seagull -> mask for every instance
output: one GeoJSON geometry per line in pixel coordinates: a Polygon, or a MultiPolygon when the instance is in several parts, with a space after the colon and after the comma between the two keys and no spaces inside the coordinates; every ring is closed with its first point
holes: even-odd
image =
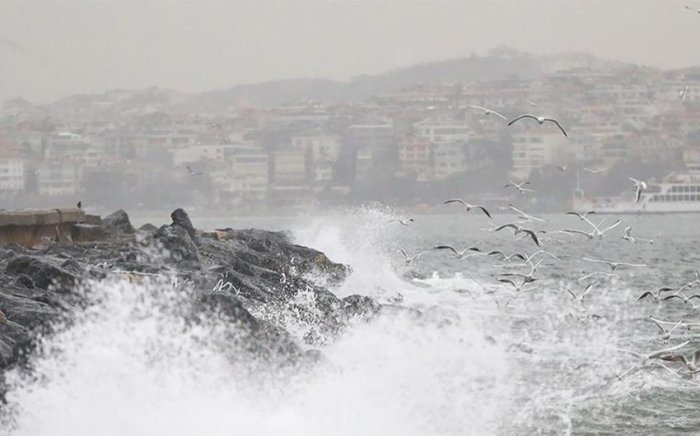
{"type": "Polygon", "coordinates": [[[514,236],[522,233],[528,234],[536,244],[536,245],[541,246],[541,244],[536,234],[533,230],[522,227],[516,224],[506,224],[499,227],[493,231],[499,231],[505,228],[512,228],[514,231],[514,236]]]}
{"type": "Polygon", "coordinates": [[[413,255],[414,256],[409,256],[403,248],[399,247],[399,249],[406,259],[405,264],[408,265],[415,259],[416,259],[423,254],[427,252],[428,251],[422,251],[413,255]]]}
{"type": "Polygon", "coordinates": [[[681,101],[685,100],[687,96],[689,88],[688,89],[688,85],[684,85],[683,89],[679,92],[679,97],[681,101]]]}
{"type": "Polygon", "coordinates": [[[650,316],[650,320],[655,323],[662,333],[662,338],[664,341],[670,339],[671,334],[675,329],[681,325],[683,321],[679,320],[672,328],[668,330],[663,327],[658,321],[651,317],[650,316]]]}
{"type": "Polygon", "coordinates": [[[567,171],[568,165],[563,165],[561,166],[556,166],[556,168],[563,172],[567,171]]]}
{"type": "Polygon", "coordinates": [[[574,211],[569,211],[571,212],[566,212],[566,215],[574,215],[578,217],[582,221],[586,219],[588,215],[595,214],[597,213],[594,211],[586,211],[586,212],[582,214],[574,211]]]}
{"type": "MultiPolygon", "coordinates": [[[[651,359],[657,358],[671,352],[681,348],[685,346],[691,342],[687,340],[685,342],[663,349],[652,352],[648,354],[644,354],[635,352],[630,350],[621,349],[617,349],[618,351],[622,351],[633,355],[641,359],[645,362],[651,359]]],[[[633,367],[616,377],[621,380],[623,377],[636,368],[634,367],[633,367]]]]}
{"type": "Polygon", "coordinates": [[[624,229],[625,234],[621,237],[621,239],[629,241],[633,243],[635,243],[639,241],[642,242],[646,242],[650,244],[653,244],[653,240],[649,239],[636,238],[630,234],[632,229],[630,225],[624,229]]]}
{"type": "Polygon", "coordinates": [[[408,224],[415,221],[414,220],[413,218],[408,218],[408,219],[401,220],[403,219],[393,219],[387,222],[387,224],[394,222],[397,222],[402,225],[406,226],[410,225],[408,224]]]}
{"type": "Polygon", "coordinates": [[[522,290],[524,286],[536,280],[533,280],[523,279],[522,283],[518,284],[514,282],[515,281],[509,279],[499,278],[498,281],[503,283],[507,283],[509,284],[518,292],[522,290]]]}
{"type": "Polygon", "coordinates": [[[585,168],[584,166],[583,170],[592,174],[597,174],[602,172],[602,170],[600,169],[595,169],[585,168]]]}
{"type": "Polygon", "coordinates": [[[188,170],[191,176],[197,176],[202,175],[202,172],[196,171],[195,171],[188,165],[186,165],[186,167],[188,170]]]}
{"type": "Polygon", "coordinates": [[[696,9],[687,5],[685,5],[685,8],[689,10],[693,11],[699,14],[700,14],[700,9],[696,9]]]}
{"type": "Polygon", "coordinates": [[[519,214],[518,218],[519,218],[525,222],[535,221],[544,222],[550,222],[546,219],[540,218],[530,215],[515,207],[511,204],[508,204],[508,208],[519,214]]]}
{"type": "Polygon", "coordinates": [[[82,209],[82,201],[78,201],[76,205],[78,209],[82,209]]]}
{"type": "Polygon", "coordinates": [[[641,296],[637,298],[637,301],[641,301],[643,299],[647,297],[650,297],[658,301],[658,298],[662,292],[669,292],[675,290],[674,288],[666,287],[662,287],[656,291],[656,293],[649,291],[644,292],[641,296]]]}
{"type": "Polygon", "coordinates": [[[515,183],[514,181],[510,180],[508,184],[504,185],[504,188],[513,187],[519,191],[522,194],[526,192],[535,192],[534,190],[523,188],[523,185],[530,185],[530,181],[524,181],[520,183],[515,183]]]}
{"type": "Polygon", "coordinates": [[[566,132],[561,125],[556,119],[548,117],[538,116],[533,115],[529,114],[523,114],[509,122],[508,125],[509,126],[522,119],[526,118],[530,118],[536,120],[541,126],[545,122],[551,122],[557,125],[557,126],[564,135],[564,136],[568,136],[566,132]]]}
{"type": "Polygon", "coordinates": [[[643,191],[647,189],[647,183],[644,181],[638,180],[631,177],[629,179],[634,182],[634,183],[636,190],[636,202],[638,203],[641,199],[641,195],[643,191]]]}
{"type": "Polygon", "coordinates": [[[507,262],[511,259],[515,257],[520,259],[524,262],[528,259],[523,255],[519,253],[514,253],[510,255],[507,255],[503,252],[499,250],[495,250],[488,253],[487,254],[487,255],[492,256],[496,255],[501,256],[503,261],[507,262]]]}
{"type": "Polygon", "coordinates": [[[593,230],[588,233],[584,231],[573,229],[565,229],[561,231],[572,234],[580,234],[585,236],[589,239],[591,239],[598,237],[600,240],[606,232],[614,228],[621,223],[621,219],[618,219],[613,225],[609,226],[602,230],[599,229],[599,227],[605,220],[601,221],[597,226],[590,221],[585,217],[584,220],[593,226],[593,230]]]}
{"type": "Polygon", "coordinates": [[[491,214],[488,211],[483,205],[477,205],[468,203],[461,199],[450,199],[445,201],[444,200],[443,204],[447,204],[456,203],[462,204],[465,208],[466,212],[468,212],[473,208],[477,208],[482,210],[484,214],[490,218],[492,218],[491,214]]]}
{"type": "Polygon", "coordinates": [[[692,356],[692,360],[688,360],[688,358],[683,354],[676,353],[672,353],[667,355],[663,354],[657,357],[661,360],[673,362],[679,361],[683,363],[686,368],[692,373],[700,372],[698,366],[700,363],[700,348],[694,352],[692,356]]]}
{"type": "Polygon", "coordinates": [[[465,248],[462,250],[456,250],[453,246],[447,245],[439,245],[432,248],[434,250],[448,250],[452,251],[457,259],[461,259],[470,256],[464,256],[470,251],[474,253],[469,253],[473,255],[482,251],[474,246],[465,248]]]}
{"type": "Polygon", "coordinates": [[[475,105],[469,105],[467,106],[474,109],[478,109],[484,111],[485,115],[489,115],[493,114],[501,118],[506,121],[509,121],[506,117],[499,113],[495,111],[481,106],[475,105]]]}
{"type": "Polygon", "coordinates": [[[585,307],[585,305],[583,301],[584,296],[588,294],[598,283],[592,283],[587,286],[584,291],[577,295],[568,287],[565,288],[574,299],[578,301],[581,305],[585,307]]]}
{"type": "Polygon", "coordinates": [[[674,299],[672,298],[676,298],[686,303],[690,303],[693,308],[694,308],[698,307],[694,305],[691,300],[694,298],[700,298],[700,294],[695,294],[687,297],[676,293],[675,294],[662,298],[663,301],[674,299]]]}
{"type": "Polygon", "coordinates": [[[635,267],[644,267],[648,265],[644,264],[634,264],[622,262],[616,262],[604,260],[594,259],[586,257],[582,258],[582,260],[590,262],[602,263],[606,264],[610,266],[612,271],[615,271],[618,267],[622,266],[635,267]]]}

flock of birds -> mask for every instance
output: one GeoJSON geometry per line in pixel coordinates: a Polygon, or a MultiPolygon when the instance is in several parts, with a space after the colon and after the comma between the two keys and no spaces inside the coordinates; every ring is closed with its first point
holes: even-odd
{"type": "MultiPolygon", "coordinates": [[[[460,248],[447,244],[437,245],[411,255],[402,248],[398,248],[408,265],[430,252],[450,252],[457,260],[478,256],[497,258],[501,263],[492,266],[502,269],[494,275],[498,284],[508,285],[518,294],[540,279],[537,274],[545,260],[560,261],[559,257],[541,247],[550,241],[566,242],[556,237],[563,234],[569,237],[583,237],[587,240],[599,240],[622,223],[622,218],[606,224],[607,218],[594,222],[595,211],[581,212],[572,211],[565,214],[575,217],[589,228],[585,229],[568,228],[553,230],[536,229],[537,224],[549,221],[525,212],[512,204],[508,204],[500,209],[516,214],[516,220],[499,225],[491,224],[489,232],[511,231],[516,239],[526,238],[537,247],[534,253],[519,252],[508,254],[500,250],[484,250],[479,245],[481,241],[467,247],[460,248]],[[513,268],[529,268],[529,271],[520,271],[513,268]]],[[[634,369],[651,365],[661,366],[677,375],[676,371],[665,365],[678,362],[693,376],[700,371],[700,349],[695,350],[690,357],[679,351],[690,343],[689,339],[682,343],[646,354],[620,349],[643,359],[642,363],[619,375],[619,380],[634,369]]],[[[645,268],[646,264],[625,262],[614,260],[583,257],[582,261],[591,264],[606,265],[611,271],[595,271],[578,278],[577,282],[592,278],[596,281],[587,284],[581,291],[576,292],[566,285],[565,290],[584,311],[593,318],[601,316],[592,313],[586,303],[586,299],[594,289],[603,283],[603,278],[617,277],[620,269],[645,268]]],[[[679,287],[663,287],[655,291],[647,291],[637,297],[637,302],[653,301],[657,303],[669,303],[677,301],[696,310],[699,306],[693,300],[700,302],[700,294],[689,295],[687,291],[700,284],[700,271],[695,278],[679,287]]],[[[481,106],[473,105],[469,107],[482,111],[486,115],[494,115],[506,121],[508,126],[531,118],[541,125],[551,122],[568,138],[567,132],[558,120],[551,117],[523,114],[509,121],[505,116],[494,110],[481,106]]],[[[663,321],[650,316],[649,320],[657,326],[664,344],[683,327],[690,328],[691,324],[685,321],[663,321]]],[[[466,213],[477,211],[493,221],[493,214],[483,204],[474,204],[458,198],[444,200],[443,205],[460,205],[466,213]]],[[[524,195],[534,192],[529,181],[511,181],[504,185],[505,189],[511,188],[519,194],[524,195]]],[[[620,239],[632,244],[654,244],[653,240],[633,235],[631,226],[627,226],[620,239]]],[[[640,202],[644,192],[648,187],[647,182],[630,177],[633,184],[635,202],[640,202]]],[[[406,227],[415,222],[412,218],[390,220],[406,227]]],[[[485,289],[490,289],[470,273],[466,273],[485,289]]],[[[583,168],[587,173],[596,174],[602,170],[583,168]]],[[[567,166],[557,167],[566,172],[567,166]]],[[[680,98],[688,91],[684,89],[680,98]]]]}

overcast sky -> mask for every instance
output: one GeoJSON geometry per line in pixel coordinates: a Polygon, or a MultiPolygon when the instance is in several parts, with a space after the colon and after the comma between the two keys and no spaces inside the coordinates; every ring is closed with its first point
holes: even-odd
{"type": "Polygon", "coordinates": [[[240,84],[280,78],[311,77],[346,79],[359,74],[370,74],[425,61],[468,56],[472,51],[482,55],[495,46],[506,45],[536,53],[587,52],[606,58],[668,68],[700,65],[700,14],[684,9],[685,3],[700,8],[700,1],[598,1],[586,0],[528,1],[463,1],[459,2],[357,1],[216,2],[114,1],[0,1],[0,100],[20,96],[41,103],[74,93],[99,92],[113,88],[167,87],[188,93],[240,84]]]}

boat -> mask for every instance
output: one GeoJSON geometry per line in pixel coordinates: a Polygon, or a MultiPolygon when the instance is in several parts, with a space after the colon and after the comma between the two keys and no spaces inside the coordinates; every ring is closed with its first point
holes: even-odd
{"type": "Polygon", "coordinates": [[[629,192],[622,196],[614,197],[603,197],[587,198],[580,188],[575,189],[573,201],[573,210],[577,212],[595,211],[600,214],[630,214],[653,213],[700,213],[700,163],[688,163],[685,171],[671,173],[660,182],[647,182],[647,189],[643,191],[639,202],[635,201],[635,192],[632,184],[629,192]]]}

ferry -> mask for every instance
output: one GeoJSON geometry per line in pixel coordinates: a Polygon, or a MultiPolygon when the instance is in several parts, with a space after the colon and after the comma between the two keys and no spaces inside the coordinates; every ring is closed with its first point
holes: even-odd
{"type": "Polygon", "coordinates": [[[581,188],[576,190],[573,201],[573,210],[582,213],[588,211],[594,211],[601,214],[676,213],[700,213],[700,163],[687,164],[687,171],[671,173],[660,182],[647,182],[647,188],[642,194],[639,202],[636,202],[634,186],[631,181],[629,192],[619,197],[586,198],[581,188]]]}

